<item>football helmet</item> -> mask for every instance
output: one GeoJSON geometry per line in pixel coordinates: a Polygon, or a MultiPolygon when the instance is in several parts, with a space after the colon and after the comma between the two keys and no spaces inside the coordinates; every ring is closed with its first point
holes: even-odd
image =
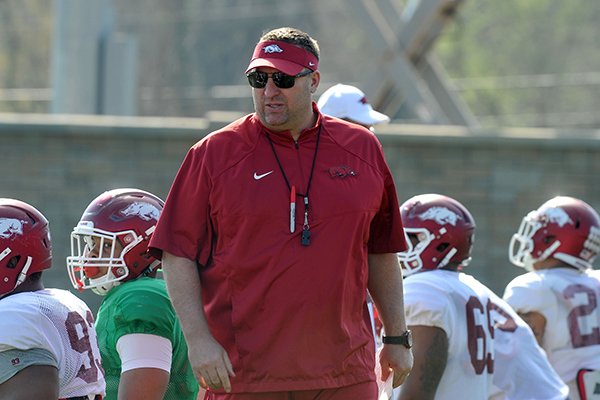
{"type": "Polygon", "coordinates": [[[600,218],[598,214],[593,208],[583,201],[572,197],[558,196],[545,202],[536,210],[530,212],[523,219],[517,232],[512,236],[509,246],[509,259],[515,265],[532,272],[534,264],[550,258],[554,258],[580,270],[590,269],[595,258],[600,251],[600,218]]]}
{"type": "Polygon", "coordinates": [[[1,198],[0,203],[0,298],[14,291],[28,276],[51,267],[52,259],[52,248],[48,221],[36,208],[24,202],[15,199],[1,198]]]}
{"type": "Polygon", "coordinates": [[[67,259],[67,268],[72,285],[78,290],[89,289],[100,295],[106,295],[110,289],[123,282],[135,279],[143,274],[149,274],[160,267],[160,261],[151,256],[148,251],[148,244],[162,210],[164,203],[160,198],[148,192],[137,189],[115,189],[101,194],[89,204],[71,235],[71,254],[67,259]]]}
{"type": "Polygon", "coordinates": [[[401,205],[400,209],[408,250],[398,253],[398,258],[406,276],[420,271],[440,269],[452,262],[458,263],[459,268],[466,266],[471,259],[471,251],[474,238],[475,222],[469,211],[459,202],[447,196],[436,194],[423,194],[411,198],[401,205]]]}

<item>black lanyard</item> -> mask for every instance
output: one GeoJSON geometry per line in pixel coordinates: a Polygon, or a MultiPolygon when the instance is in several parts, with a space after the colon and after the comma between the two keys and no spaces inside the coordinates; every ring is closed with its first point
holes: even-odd
{"type": "MultiPolygon", "coordinates": [[[[317,137],[315,150],[306,191],[305,194],[298,192],[297,195],[302,196],[304,205],[304,220],[301,238],[301,243],[304,247],[310,245],[310,227],[308,222],[309,200],[309,193],[311,185],[316,162],[317,154],[319,146],[322,123],[320,124],[317,133],[317,137]]],[[[280,161],[278,157],[273,143],[268,132],[265,131],[266,136],[270,144],[272,150],[288,189],[292,195],[290,202],[291,211],[290,212],[290,229],[291,233],[294,233],[295,218],[295,199],[293,195],[295,192],[295,186],[291,185],[280,161]]]]}

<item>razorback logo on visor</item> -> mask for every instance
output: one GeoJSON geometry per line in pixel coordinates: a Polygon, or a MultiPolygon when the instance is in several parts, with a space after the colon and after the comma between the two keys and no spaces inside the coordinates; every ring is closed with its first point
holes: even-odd
{"type": "Polygon", "coordinates": [[[160,213],[158,209],[154,206],[148,203],[142,202],[136,202],[129,205],[129,206],[120,212],[127,217],[133,216],[137,216],[146,221],[153,219],[158,220],[160,213]]]}
{"type": "Polygon", "coordinates": [[[551,223],[555,223],[561,227],[567,224],[575,224],[570,218],[568,214],[561,208],[550,208],[544,212],[546,219],[551,223]]]}
{"type": "Polygon", "coordinates": [[[342,166],[337,166],[329,168],[328,172],[332,178],[345,178],[349,176],[353,177],[358,175],[359,174],[355,171],[349,166],[345,165],[340,165],[342,166]]]}
{"type": "Polygon", "coordinates": [[[7,239],[14,235],[23,235],[23,225],[27,222],[12,218],[0,218],[0,238],[7,239]]]}
{"type": "Polygon", "coordinates": [[[462,217],[445,207],[432,207],[425,212],[418,216],[422,220],[433,220],[440,225],[450,224],[455,227],[457,221],[462,219],[462,217]]]}
{"type": "Polygon", "coordinates": [[[16,357],[18,358],[15,358],[11,360],[11,364],[14,366],[16,366],[20,365],[21,361],[20,363],[20,358],[16,357]]]}
{"type": "Polygon", "coordinates": [[[266,53],[282,53],[283,51],[279,46],[275,44],[271,44],[263,48],[263,51],[266,53]]]}
{"type": "Polygon", "coordinates": [[[366,97],[364,95],[360,100],[359,102],[365,105],[368,104],[368,101],[366,97]]]}

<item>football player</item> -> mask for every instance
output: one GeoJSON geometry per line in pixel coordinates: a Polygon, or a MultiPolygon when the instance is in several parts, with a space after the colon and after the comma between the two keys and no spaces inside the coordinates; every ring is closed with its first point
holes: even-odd
{"type": "Polygon", "coordinates": [[[92,313],[86,304],[68,291],[44,288],[42,272],[52,266],[52,246],[47,219],[34,207],[19,200],[2,198],[0,206],[0,399],[35,399],[50,400],[75,398],[96,399],[105,394],[105,384],[92,313]]]}
{"type": "Polygon", "coordinates": [[[562,379],[569,385],[571,399],[579,399],[584,379],[580,389],[577,383],[578,373],[585,375],[587,370],[600,370],[600,280],[596,272],[592,272],[592,264],[600,249],[600,219],[598,214],[590,205],[579,199],[565,196],[559,196],[545,202],[536,210],[530,212],[523,218],[518,232],[513,235],[509,247],[509,259],[514,265],[524,268],[529,272],[517,277],[507,285],[504,295],[505,300],[529,323],[538,341],[547,353],[549,360],[562,379]]]}
{"type": "Polygon", "coordinates": [[[104,297],[98,312],[96,324],[107,384],[107,399],[149,400],[156,399],[184,400],[196,398],[198,387],[187,357],[187,347],[178,321],[167,294],[164,280],[155,278],[161,263],[148,254],[147,246],[163,207],[163,201],[151,193],[137,189],[115,189],[101,194],[89,204],[71,235],[71,256],[67,258],[68,271],[73,286],[80,290],[89,289],[104,297]]]}
{"type": "Polygon", "coordinates": [[[501,299],[482,283],[461,270],[470,263],[476,225],[471,213],[455,199],[440,194],[425,194],[411,198],[401,205],[401,215],[409,248],[398,255],[405,276],[404,289],[407,324],[414,337],[413,349],[415,362],[412,372],[404,384],[395,390],[394,399],[486,399],[489,395],[510,399],[565,399],[568,393],[567,389],[550,366],[527,324],[501,299]]]}

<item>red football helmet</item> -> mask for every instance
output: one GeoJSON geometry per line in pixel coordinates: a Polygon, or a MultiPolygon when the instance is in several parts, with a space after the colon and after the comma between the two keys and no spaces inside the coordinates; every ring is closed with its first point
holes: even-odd
{"type": "Polygon", "coordinates": [[[515,265],[531,271],[535,263],[551,258],[555,258],[569,265],[581,270],[592,268],[592,264],[595,258],[600,251],[600,219],[598,214],[593,208],[583,201],[572,197],[558,196],[544,203],[536,210],[530,212],[523,219],[517,233],[513,235],[509,245],[509,259],[515,265]]]}
{"type": "Polygon", "coordinates": [[[14,291],[30,275],[51,268],[52,256],[50,233],[47,219],[36,209],[31,205],[15,199],[1,198],[0,203],[0,298],[14,291]]]}
{"type": "Polygon", "coordinates": [[[67,267],[71,281],[74,287],[80,290],[90,288],[97,294],[104,295],[112,288],[122,282],[131,280],[160,268],[160,261],[152,257],[148,252],[148,244],[162,210],[164,203],[160,198],[148,192],[137,189],[115,189],[101,194],[89,204],[71,235],[71,256],[67,257],[67,267]]]}
{"type": "Polygon", "coordinates": [[[404,252],[398,253],[399,261],[407,276],[419,271],[441,269],[451,262],[459,263],[459,268],[467,265],[471,259],[471,251],[474,238],[475,223],[471,214],[461,203],[447,196],[436,194],[426,194],[413,197],[402,204],[400,208],[408,249],[404,252]]]}

